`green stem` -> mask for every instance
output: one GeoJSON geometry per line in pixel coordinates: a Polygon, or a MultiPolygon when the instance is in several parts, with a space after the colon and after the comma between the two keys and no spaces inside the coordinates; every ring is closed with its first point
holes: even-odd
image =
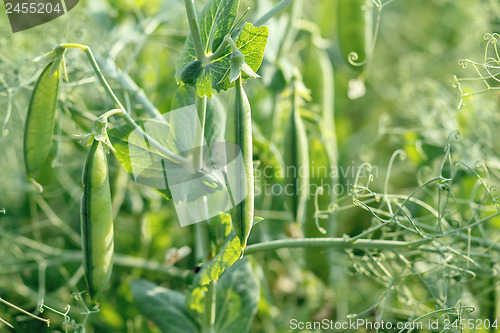
{"type": "Polygon", "coordinates": [[[205,320],[203,330],[204,333],[215,333],[215,325],[216,303],[216,289],[217,281],[213,280],[208,286],[208,290],[205,296],[205,320]]]}
{"type": "Polygon", "coordinates": [[[68,43],[70,44],[62,44],[57,48],[76,48],[84,51],[99,80],[107,93],[119,108],[124,112],[126,112],[124,107],[118,99],[109,85],[97,63],[97,62],[89,46],[77,44],[68,43]]]}
{"type": "Polygon", "coordinates": [[[233,52],[237,50],[238,50],[238,48],[236,44],[233,39],[230,36],[226,36],[224,39],[224,41],[228,43],[231,47],[233,51],[233,52]]]}
{"type": "MultiPolygon", "coordinates": [[[[9,237],[16,243],[39,252],[49,255],[50,257],[43,260],[47,266],[54,265],[60,265],[66,262],[76,262],[81,261],[81,251],[60,250],[26,237],[9,234],[3,236],[9,237]]],[[[160,272],[176,278],[184,279],[189,275],[190,271],[186,270],[170,265],[166,265],[162,263],[145,259],[115,253],[113,259],[115,265],[119,266],[144,269],[145,270],[160,272]]],[[[23,262],[16,262],[14,265],[6,264],[1,273],[9,272],[13,271],[12,268],[16,268],[17,266],[21,269],[28,268],[29,264],[25,261],[23,262]]],[[[37,261],[36,266],[38,267],[39,263],[37,261]]]]}
{"type": "Polygon", "coordinates": [[[207,62],[207,59],[203,45],[200,33],[199,25],[198,24],[194,0],[185,0],[185,5],[189,23],[190,30],[193,41],[194,46],[197,59],[204,64],[207,62]]]}
{"type": "Polygon", "coordinates": [[[76,48],[81,50],[85,52],[90,63],[94,70],[94,71],[105,90],[110,97],[115,103],[119,109],[126,113],[126,110],[122,104],[116,96],[113,91],[109,85],[100,68],[89,46],[77,44],[62,44],[57,48],[76,48]]]}
{"type": "Polygon", "coordinates": [[[186,167],[190,167],[191,166],[188,160],[179,155],[174,153],[168,149],[158,142],[143,130],[130,116],[126,111],[122,110],[120,114],[126,122],[137,130],[143,135],[143,137],[147,139],[149,144],[157,149],[161,152],[168,158],[172,161],[180,164],[186,167]]]}
{"type": "Polygon", "coordinates": [[[200,97],[195,93],[195,101],[197,112],[201,127],[201,131],[195,131],[194,144],[195,149],[193,153],[193,166],[194,170],[200,170],[203,166],[203,153],[205,142],[204,134],[205,130],[206,111],[207,105],[207,96],[200,97]]]}
{"type": "MultiPolygon", "coordinates": [[[[296,24],[300,19],[301,14],[302,0],[298,0],[294,2],[294,3],[291,9],[290,15],[288,17],[284,35],[278,47],[278,50],[276,54],[276,59],[279,60],[282,54],[287,54],[291,47],[294,41],[298,31],[296,24]]],[[[275,6],[271,11],[275,8],[275,6]]],[[[288,2],[291,3],[292,1],[288,2]]]]}
{"type": "Polygon", "coordinates": [[[148,141],[151,146],[153,146],[161,152],[168,158],[173,161],[187,167],[190,167],[189,161],[167,149],[146,133],[142,129],[130,116],[109,85],[100,68],[91,50],[88,46],[77,44],[62,44],[57,47],[60,48],[76,48],[85,52],[98,78],[108,95],[115,103],[118,107],[118,109],[112,110],[112,114],[122,116],[126,122],[140,132],[148,141]]]}
{"type": "Polygon", "coordinates": [[[295,0],[281,0],[277,5],[272,8],[266,13],[256,20],[254,22],[254,26],[258,27],[263,25],[270,19],[278,14],[294,1],[295,0]]]}
{"type": "Polygon", "coordinates": [[[432,241],[431,239],[427,239],[410,242],[401,241],[383,240],[361,239],[352,242],[349,238],[305,238],[303,239],[289,239],[277,240],[250,245],[245,250],[245,254],[252,254],[265,251],[271,251],[284,248],[331,247],[348,249],[388,249],[392,250],[399,249],[410,249],[415,248],[432,241]]]}
{"type": "Polygon", "coordinates": [[[50,319],[45,319],[37,316],[7,301],[0,297],[0,302],[3,303],[8,306],[29,316],[33,318],[41,321],[46,323],[48,328],[49,326],[50,328],[50,319]]]}
{"type": "Polygon", "coordinates": [[[114,115],[120,115],[124,112],[120,109],[113,109],[111,110],[110,110],[101,115],[99,118],[106,119],[114,115]]]}
{"type": "MultiPolygon", "coordinates": [[[[195,148],[193,152],[193,166],[194,170],[200,170],[203,166],[203,153],[205,142],[204,134],[205,130],[205,126],[207,103],[207,96],[200,97],[195,93],[195,103],[198,117],[200,122],[201,130],[195,132],[194,143],[195,148]]],[[[214,281],[208,286],[208,291],[205,296],[205,307],[204,314],[205,318],[203,328],[203,333],[214,333],[215,311],[215,291],[214,287],[215,285],[214,281]]],[[[209,229],[208,221],[201,221],[203,222],[196,225],[197,237],[202,242],[197,245],[202,249],[198,253],[203,255],[203,259],[209,262],[212,258],[209,234],[209,229]]],[[[207,202],[205,199],[201,204],[200,210],[208,211],[207,202]]]]}
{"type": "Polygon", "coordinates": [[[116,64],[111,60],[107,58],[104,59],[96,56],[96,60],[101,67],[107,73],[117,81],[122,88],[124,90],[131,93],[132,97],[136,99],[136,100],[144,109],[147,112],[153,117],[161,117],[162,115],[152,102],[147,97],[142,89],[138,87],[138,86],[127,73],[123,72],[117,68],[116,64]]]}
{"type": "Polygon", "coordinates": [[[226,37],[231,37],[232,34],[236,27],[240,24],[243,19],[248,13],[250,9],[250,7],[249,6],[240,18],[233,26],[227,34],[226,36],[221,44],[217,49],[208,59],[209,62],[213,62],[213,61],[218,59],[225,50],[228,45],[228,40],[227,42],[226,37]]]}

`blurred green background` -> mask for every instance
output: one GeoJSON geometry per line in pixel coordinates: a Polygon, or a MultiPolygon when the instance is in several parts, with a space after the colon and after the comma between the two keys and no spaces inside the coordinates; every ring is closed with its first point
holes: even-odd
{"type": "MultiPolygon", "coordinates": [[[[245,86],[252,107],[254,126],[261,136],[256,136],[254,159],[263,167],[279,159],[284,122],[290,107],[281,90],[288,83],[275,70],[291,64],[299,69],[312,98],[302,109],[309,135],[312,165],[324,165],[327,160],[318,131],[325,93],[334,99],[339,168],[347,174],[339,176],[339,200],[329,230],[331,236],[353,236],[378,223],[370,212],[352,204],[356,170],[366,161],[374,167],[371,190],[383,194],[390,157],[399,149],[405,152],[406,159],[395,158],[388,183],[387,192],[403,198],[432,176],[450,177],[447,190],[424,188],[418,198],[460,226],[495,213],[495,191],[500,171],[498,140],[500,98],[495,91],[464,98],[465,106],[459,111],[460,92],[453,84],[453,77],[478,77],[472,65],[464,69],[457,64],[460,59],[484,60],[485,33],[500,32],[500,2],[492,0],[384,0],[377,39],[365,70],[366,95],[354,100],[348,98],[348,82],[359,77],[341,57],[338,44],[335,0],[309,0],[290,23],[296,34],[280,60],[274,57],[289,26],[290,8],[269,22],[270,35],[260,79],[249,81],[245,86]],[[334,71],[334,87],[326,91],[322,68],[317,58],[315,42],[324,46],[334,71]],[[451,202],[442,211],[443,197],[451,202]],[[447,161],[446,145],[452,157],[447,161]],[[460,167],[458,160],[471,168],[460,167]]],[[[76,321],[67,327],[70,332],[85,319],[72,293],[85,290],[79,246],[81,173],[88,147],[72,135],[89,133],[92,123],[89,119],[113,107],[82,53],[72,49],[66,53],[69,81],[61,86],[55,165],[47,167],[43,194],[26,180],[22,151],[23,129],[32,88],[42,67],[31,60],[66,42],[89,45],[98,58],[110,60],[143,91],[161,112],[168,112],[176,89],[175,62],[181,53],[188,29],[183,0],[122,1],[84,0],[67,15],[35,28],[12,35],[5,12],[0,15],[0,137],[0,209],[5,208],[7,214],[0,214],[0,296],[34,313],[40,301],[61,312],[70,304],[70,317],[76,321]]],[[[173,205],[148,188],[136,184],[113,156],[109,154],[110,176],[115,217],[115,265],[111,282],[100,304],[100,313],[88,317],[87,332],[158,332],[157,328],[140,314],[129,291],[130,280],[141,277],[180,291],[188,290],[180,274],[195,267],[193,227],[180,228],[173,205]],[[167,251],[187,245],[194,251],[173,265],[151,268],[154,263],[168,263],[167,251]]],[[[404,265],[396,253],[286,249],[252,256],[263,293],[251,332],[289,332],[289,319],[345,321],[347,315],[365,311],[382,297],[388,286],[378,262],[395,275],[404,265]]],[[[459,255],[446,263],[417,252],[408,254],[414,265],[384,301],[365,315],[368,319],[383,318],[393,321],[407,321],[445,305],[454,306],[458,300],[476,308],[472,318],[497,317],[495,292],[498,287],[498,252],[477,245],[475,262],[485,275],[467,273],[468,261],[459,255]]],[[[252,230],[251,243],[300,235],[321,237],[314,223],[314,198],[310,199],[307,226],[300,232],[291,222],[282,196],[257,196],[255,214],[266,219],[252,230]]],[[[42,315],[53,320],[50,328],[0,303],[0,317],[16,325],[15,332],[64,332],[63,317],[47,310],[42,315]]],[[[136,120],[149,117],[135,100],[135,91],[127,91],[109,69],[102,69],[136,120]]],[[[470,232],[489,241],[497,241],[500,221],[497,217],[470,232]]],[[[240,11],[250,6],[250,22],[277,2],[269,0],[241,0],[240,11]]],[[[410,211],[421,224],[432,224],[424,205],[415,205],[410,211]]],[[[395,229],[369,235],[373,238],[386,236],[405,240],[404,230],[395,229]]],[[[465,93],[485,89],[483,81],[463,81],[465,93]]],[[[320,210],[328,210],[330,203],[327,195],[319,197],[320,210]]],[[[277,179],[258,179],[260,186],[276,183],[277,179]]],[[[365,186],[368,180],[366,175],[359,180],[365,186]]],[[[372,7],[374,22],[379,12],[372,7]]],[[[460,244],[459,248],[467,252],[467,244],[460,244]]],[[[204,1],[196,1],[197,9],[201,8],[204,1]]],[[[0,331],[10,331],[0,324],[0,331]]]]}

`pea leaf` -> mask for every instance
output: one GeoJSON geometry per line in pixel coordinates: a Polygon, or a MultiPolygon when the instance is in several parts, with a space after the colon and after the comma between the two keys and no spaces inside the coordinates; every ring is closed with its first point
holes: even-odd
{"type": "Polygon", "coordinates": [[[227,237],[218,254],[210,261],[204,264],[202,268],[197,275],[193,283],[193,288],[190,295],[188,295],[187,304],[188,309],[199,313],[203,313],[203,299],[205,294],[208,289],[208,285],[214,280],[218,280],[222,273],[239,259],[242,253],[239,239],[233,229],[227,237]]]}
{"type": "MultiPolygon", "coordinates": [[[[195,87],[197,95],[201,97],[206,95],[211,98],[212,95],[234,86],[225,75],[229,69],[231,64],[230,57],[231,52],[229,46],[219,57],[208,64],[204,65],[197,61],[193,49],[192,53],[185,49],[180,59],[177,63],[177,71],[176,76],[177,80],[195,87]]],[[[234,32],[232,36],[238,48],[245,57],[245,61],[255,73],[260,67],[263,58],[268,36],[268,30],[267,26],[255,27],[250,23],[247,22],[241,30],[234,32]]],[[[249,78],[245,74],[244,79],[249,78]]]]}
{"type": "Polygon", "coordinates": [[[196,333],[200,332],[200,328],[198,324],[185,309],[185,296],[178,292],[164,288],[146,280],[139,279],[131,281],[131,290],[134,302],[142,313],[156,324],[162,332],[175,333],[196,333]]]}
{"type": "MultiPolygon", "coordinates": [[[[207,2],[198,15],[198,21],[203,47],[205,53],[213,53],[219,46],[224,38],[229,32],[234,22],[239,5],[239,0],[211,0],[207,2]]],[[[176,69],[176,79],[180,81],[182,70],[190,63],[196,60],[196,55],[192,36],[190,33],[184,45],[181,57],[177,60],[176,69]]]]}
{"type": "Polygon", "coordinates": [[[225,269],[229,267],[237,261],[240,257],[242,253],[241,247],[239,243],[239,239],[233,231],[228,235],[221,249],[217,255],[209,262],[203,266],[201,270],[198,274],[195,280],[195,284],[197,283],[202,286],[206,286],[212,281],[218,279],[225,269]]]}
{"type": "Polygon", "coordinates": [[[216,309],[215,332],[222,333],[226,333],[239,332],[243,333],[248,332],[251,323],[256,313],[260,297],[260,285],[258,280],[253,271],[252,266],[247,259],[243,259],[226,270],[216,287],[216,309]]]}

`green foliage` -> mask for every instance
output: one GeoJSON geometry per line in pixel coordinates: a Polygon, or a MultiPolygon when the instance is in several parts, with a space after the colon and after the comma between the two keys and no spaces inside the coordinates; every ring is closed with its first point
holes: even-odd
{"type": "Polygon", "coordinates": [[[185,296],[178,292],[164,288],[146,280],[139,279],[131,281],[131,292],[135,303],[142,313],[143,313],[159,327],[162,332],[183,333],[193,333],[200,332],[199,326],[196,322],[184,308],[184,302],[185,296]]]}
{"type": "Polygon", "coordinates": [[[204,311],[203,304],[204,295],[208,292],[208,285],[219,279],[219,277],[241,257],[242,251],[239,238],[238,238],[233,230],[226,238],[221,248],[215,257],[211,260],[203,265],[200,271],[196,276],[192,286],[192,290],[187,300],[187,307],[191,310],[195,311],[201,314],[204,311]]]}
{"type": "Polygon", "coordinates": [[[256,313],[260,297],[260,283],[256,277],[250,261],[247,259],[243,259],[227,269],[217,284],[216,297],[216,310],[215,331],[223,333],[241,332],[244,333],[250,331],[251,323],[256,313]]]}
{"type": "MultiPolygon", "coordinates": [[[[201,97],[205,95],[211,98],[212,94],[216,94],[222,90],[226,90],[233,86],[225,76],[230,67],[230,49],[226,49],[210,63],[205,65],[196,60],[192,43],[188,39],[187,43],[180,58],[177,63],[177,72],[176,77],[178,81],[181,80],[185,83],[195,87],[197,94],[201,97]]],[[[240,30],[235,31],[232,35],[238,48],[244,55],[247,63],[254,72],[258,70],[262,62],[268,35],[268,26],[256,27],[247,22],[244,27],[240,30]]],[[[219,35],[225,35],[231,32],[229,27],[221,32],[216,33],[219,35]]],[[[198,20],[202,22],[210,21],[210,18],[203,19],[203,17],[198,20]]],[[[220,26],[216,24],[213,26],[220,26]]]]}
{"type": "MultiPolygon", "coordinates": [[[[442,327],[446,319],[495,320],[499,305],[497,297],[499,248],[496,237],[500,224],[497,189],[500,185],[498,89],[498,35],[487,31],[498,31],[498,2],[477,0],[405,0],[345,1],[351,14],[343,15],[337,1],[255,0],[235,1],[226,0],[147,2],[90,0],[57,20],[13,36],[5,20],[0,23],[0,231],[0,297],[0,328],[2,332],[10,324],[16,332],[88,331],[97,332],[289,332],[290,320],[346,322],[348,318],[390,322],[439,322],[442,327]],[[165,181],[163,169],[151,161],[166,160],[178,180],[204,178],[185,191],[183,199],[194,200],[202,193],[224,189],[193,163],[174,156],[186,157],[186,142],[198,135],[193,129],[198,117],[204,125],[203,137],[209,147],[229,136],[226,128],[243,128],[232,118],[234,82],[243,69],[242,81],[257,72],[263,78],[241,82],[251,106],[251,153],[245,156],[255,173],[255,202],[247,207],[266,220],[249,228],[234,222],[226,211],[198,225],[180,228],[174,204],[150,189],[165,181]],[[114,271],[99,300],[99,309],[88,301],[78,221],[82,165],[90,147],[72,135],[90,132],[94,120],[110,109],[108,134],[116,151],[108,150],[109,176],[115,235],[114,271]],[[295,115],[301,120],[309,157],[310,182],[303,226],[295,224],[283,187],[291,181],[284,165],[290,165],[290,146],[284,144],[293,104],[287,90],[300,75],[304,79],[300,91],[306,95],[295,115]],[[52,89],[38,95],[37,74],[51,61],[67,64],[67,81],[62,81],[52,120],[52,89]],[[23,127],[38,131],[29,141],[44,148],[26,160],[40,159],[34,179],[45,187],[42,194],[27,181],[23,168],[23,127]],[[187,34],[194,27],[186,17],[186,4],[205,5],[197,15],[203,57],[196,58],[195,39],[187,34]],[[129,151],[130,133],[149,124],[156,145],[141,144],[129,151]],[[41,120],[24,122],[33,92],[48,103],[41,120]],[[142,174],[142,186],[134,183],[131,155],[141,166],[153,166],[142,174]],[[362,66],[345,66],[353,50],[362,66]],[[172,119],[169,111],[186,107],[187,111],[172,119]],[[240,239],[248,237],[243,259],[240,239]],[[40,318],[19,311],[15,304],[40,318]],[[171,120],[160,122],[159,113],[171,120]]],[[[59,66],[52,66],[51,88],[59,66]]],[[[169,187],[157,191],[171,199],[169,187]]]]}

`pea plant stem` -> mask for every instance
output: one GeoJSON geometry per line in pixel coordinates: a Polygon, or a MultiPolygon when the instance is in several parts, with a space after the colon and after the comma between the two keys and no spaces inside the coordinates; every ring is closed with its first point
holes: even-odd
{"type": "MultiPolygon", "coordinates": [[[[207,96],[199,97],[195,91],[195,103],[198,117],[200,122],[201,130],[196,132],[194,137],[195,149],[193,153],[193,166],[194,170],[198,170],[202,168],[203,164],[203,149],[205,141],[204,137],[207,102],[207,96]]],[[[201,37],[195,9],[194,0],[185,0],[186,9],[191,35],[193,42],[197,59],[204,65],[209,61],[204,49],[201,37]]],[[[203,327],[203,332],[214,333],[215,311],[215,285],[213,281],[209,286],[209,290],[205,297],[205,319],[203,327]]],[[[197,226],[198,237],[205,240],[205,241],[198,245],[204,248],[198,252],[204,254],[206,260],[210,260],[210,244],[208,232],[208,221],[203,221],[203,227],[197,226]]],[[[201,208],[206,210],[207,201],[204,201],[201,208]]]]}
{"type": "Polygon", "coordinates": [[[124,107],[115,94],[109,85],[102,72],[90,48],[86,46],[85,51],[90,63],[94,70],[99,80],[107,93],[118,107],[125,113],[126,113],[125,107],[124,107]]]}
{"type": "Polygon", "coordinates": [[[194,0],[185,0],[185,4],[191,35],[193,42],[196,54],[197,59],[204,64],[207,62],[207,58],[205,52],[202,41],[199,27],[197,19],[197,16],[195,7],[194,0]]]}
{"type": "Polygon", "coordinates": [[[125,111],[125,108],[116,96],[105,78],[91,50],[88,46],[84,45],[76,44],[62,44],[58,47],[67,48],[76,48],[81,50],[85,53],[99,80],[104,88],[106,92],[121,110],[125,111]]]}
{"type": "Polygon", "coordinates": [[[206,112],[207,104],[207,96],[200,97],[196,95],[195,103],[198,116],[200,123],[201,130],[195,132],[194,143],[195,143],[195,147],[193,159],[193,166],[194,170],[198,170],[202,168],[203,164],[203,153],[205,141],[204,135],[205,129],[206,112]]]}
{"type": "Polygon", "coordinates": [[[205,296],[205,322],[203,330],[203,333],[215,333],[215,321],[216,299],[216,287],[217,281],[213,280],[208,286],[208,290],[205,296]]]}
{"type": "Polygon", "coordinates": [[[148,98],[143,91],[132,79],[128,74],[119,70],[114,62],[110,59],[106,58],[102,58],[95,56],[97,62],[104,71],[110,76],[118,82],[122,89],[130,93],[132,97],[136,99],[136,100],[144,109],[147,112],[153,117],[161,117],[162,115],[152,102],[148,98]]]}
{"type": "Polygon", "coordinates": [[[103,74],[91,50],[88,46],[77,44],[62,44],[58,47],[65,48],[76,48],[84,51],[95,72],[106,92],[118,107],[118,109],[112,110],[112,113],[123,117],[126,122],[137,130],[148,140],[149,144],[157,149],[164,154],[167,158],[184,166],[190,167],[189,161],[186,159],[170,151],[146,133],[143,130],[131,117],[123,105],[116,96],[103,74]]]}
{"type": "MultiPolygon", "coordinates": [[[[201,129],[200,131],[196,131],[194,140],[195,144],[195,149],[193,153],[193,166],[194,170],[200,170],[203,166],[205,137],[204,139],[207,102],[207,96],[199,97],[195,92],[195,103],[200,124],[201,129]]],[[[215,289],[215,281],[212,281],[208,287],[208,291],[205,297],[205,309],[204,314],[205,318],[203,328],[203,333],[215,333],[214,329],[215,317],[215,300],[216,296],[215,289]]],[[[203,248],[202,252],[205,260],[208,261],[212,259],[210,244],[208,225],[208,221],[203,221],[198,228],[202,242],[198,245],[203,248]]],[[[201,209],[206,212],[208,211],[208,204],[205,199],[201,204],[200,210],[201,209]]]]}
{"type": "Polygon", "coordinates": [[[46,323],[48,328],[49,326],[50,328],[50,319],[47,319],[39,317],[11,303],[0,297],[0,302],[8,306],[29,316],[33,318],[41,321],[46,323]]]}
{"type": "Polygon", "coordinates": [[[327,247],[336,248],[367,249],[389,249],[389,250],[417,248],[421,245],[431,242],[431,239],[425,239],[412,242],[385,240],[363,239],[352,241],[348,238],[306,238],[302,239],[289,239],[277,240],[250,245],[245,250],[245,254],[253,254],[265,251],[273,251],[282,248],[306,248],[315,247],[322,248],[327,247]]]}
{"type": "Polygon", "coordinates": [[[263,25],[270,19],[278,14],[294,1],[295,0],[281,0],[277,5],[272,8],[267,12],[256,20],[254,22],[254,26],[258,27],[263,25]]]}
{"type": "MultiPolygon", "coordinates": [[[[7,234],[6,237],[11,237],[14,242],[18,244],[44,254],[48,255],[48,257],[43,259],[46,265],[58,265],[65,262],[76,262],[81,261],[81,251],[60,250],[46,245],[40,242],[35,241],[29,238],[21,236],[7,234]]],[[[171,265],[166,265],[162,263],[141,258],[134,257],[116,253],[115,252],[113,260],[115,265],[119,266],[144,269],[144,270],[160,272],[170,276],[183,279],[191,272],[171,265]]],[[[0,275],[7,271],[11,271],[12,267],[16,272],[18,266],[21,270],[28,264],[25,262],[9,265],[6,264],[0,275]]],[[[40,263],[36,263],[37,268],[40,263]]]]}

